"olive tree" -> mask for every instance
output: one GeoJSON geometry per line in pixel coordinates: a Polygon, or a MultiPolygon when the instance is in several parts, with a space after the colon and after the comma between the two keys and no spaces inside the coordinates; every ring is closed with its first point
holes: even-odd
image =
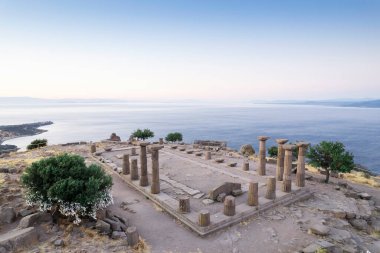
{"type": "Polygon", "coordinates": [[[143,129],[145,130],[138,129],[136,130],[132,133],[132,137],[136,138],[138,140],[146,140],[146,139],[154,137],[154,132],[153,132],[149,129],[143,129]]]}
{"type": "Polygon", "coordinates": [[[80,156],[67,153],[43,159],[33,163],[27,168],[21,178],[21,182],[26,189],[26,198],[29,205],[38,205],[42,211],[51,210],[57,211],[61,214],[68,217],[75,218],[74,223],[80,223],[82,217],[88,216],[95,218],[97,210],[105,208],[113,202],[112,196],[110,192],[112,185],[112,178],[104,172],[100,166],[94,164],[86,166],[84,159],[80,156]]]}
{"type": "Polygon", "coordinates": [[[183,137],[181,133],[177,132],[172,132],[174,133],[169,133],[165,138],[166,141],[171,142],[182,141],[183,139],[183,137]]]}
{"type": "Polygon", "coordinates": [[[28,151],[29,150],[35,149],[37,148],[47,146],[47,141],[48,143],[47,139],[37,139],[33,141],[27,146],[28,151]]]}
{"type": "Polygon", "coordinates": [[[346,173],[351,171],[354,167],[354,161],[353,156],[350,152],[346,151],[343,143],[339,142],[334,142],[322,141],[317,145],[310,147],[308,154],[307,152],[307,157],[309,160],[309,164],[313,166],[323,168],[326,172],[326,176],[325,183],[329,182],[330,171],[346,173]]]}

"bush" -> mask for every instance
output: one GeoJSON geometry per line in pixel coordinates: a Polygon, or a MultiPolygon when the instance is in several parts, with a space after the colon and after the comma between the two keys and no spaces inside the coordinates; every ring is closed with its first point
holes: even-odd
{"type": "Polygon", "coordinates": [[[86,166],[83,158],[77,155],[65,154],[60,155],[40,160],[31,164],[25,171],[21,178],[21,182],[27,190],[27,202],[31,205],[38,205],[42,211],[55,209],[65,216],[75,218],[74,223],[80,223],[80,217],[89,216],[95,218],[97,210],[109,206],[113,201],[110,192],[112,185],[112,178],[105,173],[100,166],[94,165],[86,166]]]}
{"type": "Polygon", "coordinates": [[[326,171],[326,176],[325,183],[328,183],[330,174],[330,171],[346,173],[351,171],[354,167],[353,155],[345,150],[345,148],[343,144],[339,142],[331,142],[323,141],[317,145],[311,147],[307,155],[310,160],[309,163],[313,166],[320,167],[326,171]]]}
{"type": "Polygon", "coordinates": [[[37,139],[33,141],[32,140],[31,144],[28,145],[27,148],[29,150],[35,149],[41,147],[47,146],[47,141],[48,143],[47,139],[37,139]]]}
{"type": "Polygon", "coordinates": [[[278,155],[278,147],[276,146],[272,146],[268,148],[268,155],[273,158],[276,158],[278,155]]]}
{"type": "Polygon", "coordinates": [[[171,142],[182,141],[183,139],[183,137],[181,133],[177,132],[172,132],[174,133],[170,133],[166,136],[165,140],[169,142],[171,142]]]}
{"type": "Polygon", "coordinates": [[[145,130],[138,129],[132,133],[132,137],[136,138],[138,140],[143,140],[154,137],[154,132],[153,132],[149,129],[143,129],[145,130]]]}

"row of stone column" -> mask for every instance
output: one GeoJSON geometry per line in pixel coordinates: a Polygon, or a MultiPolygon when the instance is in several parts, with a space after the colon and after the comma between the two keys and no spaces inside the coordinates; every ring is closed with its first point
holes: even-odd
{"type": "MultiPolygon", "coordinates": [[[[276,139],[278,146],[277,162],[276,171],[276,179],[279,181],[283,181],[283,189],[286,193],[291,191],[291,181],[292,159],[293,155],[292,153],[293,149],[297,146],[298,148],[297,175],[296,173],[296,185],[299,187],[305,187],[305,154],[309,143],[304,142],[300,142],[296,143],[296,145],[286,144],[288,140],[286,139],[276,139]]],[[[270,138],[266,136],[259,136],[258,139],[260,141],[259,150],[259,158],[258,175],[266,175],[266,141],[270,138]]]]}
{"type": "MultiPolygon", "coordinates": [[[[136,180],[140,180],[139,185],[144,187],[149,186],[148,172],[147,167],[147,149],[148,143],[142,142],[140,145],[140,177],[138,170],[137,159],[133,159],[132,158],[130,162],[129,154],[124,154],[123,157],[122,169],[122,173],[126,175],[130,174],[130,178],[132,181],[136,180]]],[[[152,174],[151,193],[156,194],[160,193],[159,169],[159,150],[163,148],[162,146],[151,146],[150,148],[152,155],[151,154],[152,164],[152,174]]]]}

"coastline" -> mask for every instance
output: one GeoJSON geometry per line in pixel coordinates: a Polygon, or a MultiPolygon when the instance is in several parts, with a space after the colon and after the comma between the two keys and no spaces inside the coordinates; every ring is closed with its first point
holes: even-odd
{"type": "Polygon", "coordinates": [[[2,154],[17,151],[19,148],[15,145],[2,145],[3,142],[13,139],[21,137],[32,136],[47,132],[47,130],[41,129],[38,128],[40,127],[53,124],[53,122],[51,121],[43,121],[45,122],[40,122],[28,123],[16,125],[4,125],[0,126],[0,154],[2,154]]]}

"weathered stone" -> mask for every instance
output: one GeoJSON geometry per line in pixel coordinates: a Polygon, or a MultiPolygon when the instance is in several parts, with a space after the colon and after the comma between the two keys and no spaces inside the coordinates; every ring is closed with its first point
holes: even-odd
{"type": "Polygon", "coordinates": [[[210,212],[207,210],[201,210],[198,217],[198,222],[199,226],[203,227],[211,225],[210,224],[210,212]]]}
{"type": "Polygon", "coordinates": [[[210,160],[211,158],[211,152],[210,151],[206,151],[205,154],[205,160],[210,160]]]}
{"type": "Polygon", "coordinates": [[[370,253],[380,252],[380,241],[375,241],[367,245],[368,248],[370,253]]]}
{"type": "Polygon", "coordinates": [[[16,213],[13,207],[0,207],[0,224],[9,224],[13,222],[16,218],[16,213]]]}
{"type": "Polygon", "coordinates": [[[139,239],[139,235],[137,231],[136,227],[129,227],[126,232],[127,236],[128,245],[132,246],[132,247],[136,245],[138,243],[139,239]]]}
{"type": "Polygon", "coordinates": [[[223,214],[227,216],[234,216],[235,214],[235,198],[232,196],[227,196],[224,201],[224,207],[223,214]]]}
{"type": "Polygon", "coordinates": [[[64,241],[62,239],[58,239],[54,241],[54,246],[59,247],[64,246],[64,241]]]}
{"type": "Polygon", "coordinates": [[[23,209],[19,211],[18,215],[22,217],[28,216],[29,215],[35,213],[35,210],[25,209],[23,209]]]}
{"type": "Polygon", "coordinates": [[[244,156],[251,156],[255,154],[255,151],[252,145],[250,144],[245,144],[246,145],[242,145],[240,148],[240,154],[242,154],[244,156]]]}
{"type": "Polygon", "coordinates": [[[109,234],[111,231],[111,225],[108,223],[102,220],[97,220],[96,226],[96,230],[101,234],[109,234]]]}
{"type": "Polygon", "coordinates": [[[322,240],[317,240],[317,241],[311,244],[302,250],[303,253],[313,253],[317,252],[322,249],[326,249],[328,253],[329,252],[333,252],[335,245],[326,241],[322,240]]]}
{"type": "Polygon", "coordinates": [[[216,199],[218,202],[224,202],[226,195],[227,197],[226,193],[222,193],[218,195],[216,199]]]}
{"type": "Polygon", "coordinates": [[[44,212],[39,212],[23,217],[20,221],[18,227],[19,229],[23,229],[29,227],[31,227],[38,222],[52,222],[52,215],[49,214],[44,212]]]}
{"type": "Polygon", "coordinates": [[[111,231],[122,231],[120,222],[109,218],[107,218],[103,220],[105,222],[109,224],[110,224],[111,229],[113,230],[111,231]]]}
{"type": "Polygon", "coordinates": [[[333,228],[330,229],[329,238],[337,242],[342,243],[350,242],[351,238],[352,237],[350,232],[346,230],[333,228]]]}
{"type": "Polygon", "coordinates": [[[368,228],[368,224],[366,220],[362,219],[352,219],[348,221],[350,222],[349,223],[355,228],[359,230],[364,230],[365,232],[368,228]]]}
{"type": "Polygon", "coordinates": [[[126,232],[118,231],[113,231],[111,237],[111,238],[116,240],[117,239],[126,239],[127,237],[125,233],[126,232]]]}
{"type": "Polygon", "coordinates": [[[258,136],[259,144],[259,158],[258,171],[258,175],[262,175],[260,176],[266,175],[266,141],[271,137],[263,136],[258,136]]]}
{"type": "Polygon", "coordinates": [[[250,182],[249,185],[248,191],[248,195],[247,204],[250,206],[257,206],[258,204],[258,183],[256,182],[250,182]]]}
{"type": "Polygon", "coordinates": [[[186,196],[181,196],[179,199],[179,212],[184,213],[189,213],[190,211],[190,198],[186,196]]]}
{"type": "Polygon", "coordinates": [[[329,234],[330,228],[324,225],[320,224],[315,224],[311,226],[308,231],[310,232],[308,233],[312,233],[318,235],[324,236],[329,234]]]}
{"type": "Polygon", "coordinates": [[[104,149],[106,152],[110,152],[112,149],[112,147],[104,147],[104,149]]]}
{"type": "Polygon", "coordinates": [[[203,199],[202,202],[203,204],[208,205],[215,203],[214,202],[214,200],[210,199],[203,199]]]}
{"type": "Polygon", "coordinates": [[[243,164],[243,171],[249,171],[249,162],[247,161],[246,160],[243,164]]]}
{"type": "Polygon", "coordinates": [[[296,185],[299,187],[304,187],[305,185],[305,156],[309,143],[303,142],[299,142],[297,143],[298,149],[298,154],[296,178],[296,185]]]}
{"type": "Polygon", "coordinates": [[[241,196],[243,193],[244,192],[240,189],[235,189],[234,191],[233,189],[231,195],[237,197],[237,196],[241,196]]]}
{"type": "Polygon", "coordinates": [[[226,166],[232,167],[236,167],[237,163],[235,162],[231,162],[226,164],[228,165],[226,166]]]}
{"type": "Polygon", "coordinates": [[[7,233],[0,235],[0,248],[2,247],[6,249],[8,253],[9,252],[13,252],[22,247],[25,247],[30,248],[34,243],[38,242],[38,233],[37,233],[35,228],[33,227],[28,227],[30,228],[20,229],[16,229],[12,230],[7,233]]]}
{"type": "Polygon", "coordinates": [[[121,140],[121,138],[120,137],[115,134],[117,133],[112,133],[109,139],[109,140],[113,141],[117,141],[120,142],[121,140]]]}
{"type": "Polygon", "coordinates": [[[276,141],[278,144],[278,151],[276,169],[276,178],[278,181],[282,181],[283,180],[284,164],[284,160],[285,150],[283,149],[283,145],[289,140],[287,139],[276,139],[276,141]]]}
{"type": "Polygon", "coordinates": [[[219,194],[224,193],[227,195],[229,195],[231,194],[233,190],[241,189],[241,184],[239,183],[226,182],[220,186],[215,188],[210,191],[209,196],[210,199],[216,200],[219,194]]]}
{"type": "Polygon", "coordinates": [[[217,163],[223,163],[224,161],[224,159],[222,158],[217,158],[213,160],[217,163]]]}
{"type": "Polygon", "coordinates": [[[367,193],[363,192],[358,194],[359,198],[366,200],[369,200],[373,197],[367,193]]]}

